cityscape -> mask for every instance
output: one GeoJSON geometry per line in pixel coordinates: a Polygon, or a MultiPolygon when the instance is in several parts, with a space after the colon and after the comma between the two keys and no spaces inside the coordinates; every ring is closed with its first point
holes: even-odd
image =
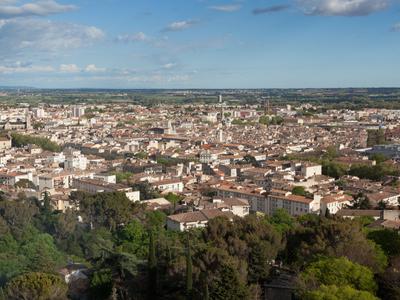
{"type": "Polygon", "coordinates": [[[400,88],[398,78],[400,41],[399,2],[385,0],[290,0],[286,1],[140,0],[85,1],[77,0],[0,0],[0,300],[345,300],[400,300],[400,88]]]}

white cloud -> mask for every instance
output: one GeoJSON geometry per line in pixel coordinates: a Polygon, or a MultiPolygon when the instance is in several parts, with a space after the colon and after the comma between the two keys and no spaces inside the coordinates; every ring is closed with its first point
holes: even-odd
{"type": "Polygon", "coordinates": [[[131,34],[119,35],[116,39],[116,41],[121,42],[135,42],[142,41],[140,42],[148,41],[149,39],[149,38],[146,34],[142,32],[137,32],[139,33],[131,34]]]}
{"type": "Polygon", "coordinates": [[[19,62],[16,62],[16,63],[12,65],[0,66],[0,73],[5,74],[26,73],[42,73],[53,72],[54,68],[50,66],[38,66],[27,64],[23,64],[19,62]]]}
{"type": "Polygon", "coordinates": [[[242,7],[241,6],[240,4],[231,4],[229,5],[222,5],[210,6],[209,8],[213,10],[224,12],[233,12],[238,10],[242,7]]]}
{"type": "Polygon", "coordinates": [[[49,52],[58,53],[63,50],[85,47],[103,39],[105,35],[103,31],[97,27],[80,25],[79,24],[67,23],[28,18],[19,19],[9,19],[0,23],[0,58],[27,54],[31,56],[36,52],[49,52]]]}
{"type": "Polygon", "coordinates": [[[177,66],[175,63],[167,63],[162,66],[163,69],[168,69],[166,70],[171,69],[177,66]]]}
{"type": "Polygon", "coordinates": [[[311,15],[341,16],[363,16],[386,9],[389,5],[389,0],[298,0],[305,13],[311,15]]]}
{"type": "Polygon", "coordinates": [[[164,31],[179,31],[187,29],[191,27],[197,23],[197,21],[193,20],[186,20],[182,21],[179,21],[173,22],[168,25],[164,28],[164,31]]]}
{"type": "Polygon", "coordinates": [[[65,73],[77,73],[81,71],[79,67],[75,64],[61,64],[59,68],[60,72],[65,73]]]}
{"type": "Polygon", "coordinates": [[[17,17],[38,16],[44,16],[52,14],[67,12],[76,9],[76,6],[72,5],[66,5],[60,4],[55,1],[51,0],[41,0],[39,1],[27,3],[20,6],[11,5],[16,1],[0,1],[0,18],[13,18],[17,17]]]}
{"type": "Polygon", "coordinates": [[[396,32],[400,32],[400,22],[395,24],[394,24],[391,29],[392,31],[396,32]]]}
{"type": "Polygon", "coordinates": [[[98,67],[94,64],[90,64],[86,66],[84,70],[85,72],[94,73],[100,72],[104,72],[107,70],[104,68],[100,68],[98,67]]]}

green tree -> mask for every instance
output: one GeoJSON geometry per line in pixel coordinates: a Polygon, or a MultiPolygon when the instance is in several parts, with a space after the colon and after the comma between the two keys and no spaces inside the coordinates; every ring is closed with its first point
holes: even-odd
{"type": "Polygon", "coordinates": [[[134,254],[138,257],[144,259],[148,256],[148,251],[149,237],[148,233],[142,223],[137,220],[132,220],[130,223],[123,227],[118,231],[118,238],[120,246],[124,251],[134,254]]]}
{"type": "Polygon", "coordinates": [[[302,196],[306,196],[307,193],[306,192],[304,187],[302,186],[295,186],[292,190],[292,194],[302,196]]]}
{"type": "Polygon", "coordinates": [[[370,147],[377,145],[386,144],[385,131],[384,129],[379,129],[377,130],[368,130],[367,146],[370,147]]]}
{"type": "Polygon", "coordinates": [[[389,267],[382,273],[377,275],[377,282],[379,286],[378,295],[381,299],[386,300],[400,299],[400,257],[396,256],[391,259],[389,267]]]}
{"type": "Polygon", "coordinates": [[[369,158],[371,160],[375,160],[377,165],[378,164],[385,162],[385,161],[389,160],[389,158],[383,154],[381,153],[376,153],[372,154],[369,158]]]}
{"type": "Polygon", "coordinates": [[[85,195],[80,201],[80,212],[86,217],[86,221],[96,227],[103,226],[113,231],[117,229],[117,227],[123,224],[127,224],[138,211],[140,205],[129,200],[123,192],[114,192],[112,193],[98,193],[94,195],[85,195]]]}
{"type": "Polygon", "coordinates": [[[5,200],[0,202],[0,215],[7,224],[14,236],[18,239],[22,233],[32,221],[34,216],[38,213],[38,208],[31,204],[17,201],[5,200]]]}
{"type": "Polygon", "coordinates": [[[343,164],[328,160],[323,160],[322,163],[322,174],[324,175],[338,179],[344,175],[345,175],[347,171],[347,167],[343,164]]]}
{"type": "Polygon", "coordinates": [[[250,295],[249,296],[249,291],[245,284],[240,280],[238,272],[234,267],[228,264],[223,264],[220,269],[218,277],[213,281],[210,296],[211,299],[220,300],[227,300],[248,299],[250,295]]]}
{"type": "Polygon", "coordinates": [[[209,221],[208,226],[204,234],[205,242],[210,243],[222,250],[226,251],[233,257],[247,263],[248,279],[249,283],[257,283],[265,281],[268,277],[271,265],[270,264],[271,260],[275,259],[283,244],[281,233],[276,230],[266,217],[259,217],[255,215],[250,215],[243,218],[237,218],[232,222],[225,218],[215,218],[209,221]]]}
{"type": "Polygon", "coordinates": [[[29,240],[25,241],[20,250],[23,255],[27,258],[28,262],[28,268],[33,271],[45,272],[54,271],[63,264],[63,256],[54,243],[52,236],[42,233],[38,233],[30,238],[29,240]]]}
{"type": "Polygon", "coordinates": [[[395,256],[400,255],[400,238],[399,234],[397,230],[387,229],[383,229],[381,230],[375,230],[368,232],[367,237],[373,241],[377,244],[381,246],[386,255],[391,256],[395,256]]]}
{"type": "Polygon", "coordinates": [[[148,280],[148,298],[151,299],[156,299],[158,294],[158,284],[157,279],[158,281],[157,267],[156,248],[156,244],[153,230],[150,230],[149,237],[150,237],[149,242],[149,247],[148,268],[148,273],[149,271],[148,280]]]}
{"type": "Polygon", "coordinates": [[[29,144],[33,144],[38,146],[44,150],[50,151],[53,152],[61,152],[62,148],[56,143],[52,141],[47,138],[20,134],[15,132],[11,134],[13,147],[21,147],[25,146],[29,144]]]}
{"type": "Polygon", "coordinates": [[[156,191],[148,181],[146,181],[142,182],[134,183],[131,187],[135,190],[141,191],[140,192],[140,199],[142,200],[146,200],[151,199],[158,198],[161,196],[159,192],[156,191]]]}
{"type": "Polygon", "coordinates": [[[352,197],[354,198],[353,201],[351,203],[350,208],[355,209],[372,209],[372,206],[369,199],[368,198],[365,194],[360,192],[356,195],[352,197]]]}
{"type": "Polygon", "coordinates": [[[173,212],[177,211],[176,210],[176,205],[181,201],[185,198],[184,197],[180,195],[175,194],[170,192],[164,198],[173,204],[173,212]]]}
{"type": "Polygon", "coordinates": [[[362,229],[360,222],[354,220],[335,218],[327,218],[311,215],[307,215],[300,218],[300,225],[296,227],[295,231],[291,232],[287,238],[287,246],[285,252],[285,257],[287,262],[299,267],[302,267],[313,260],[320,255],[334,257],[346,257],[353,262],[369,267],[373,272],[378,273],[383,271],[387,264],[387,258],[380,247],[373,242],[367,239],[365,234],[362,229]]]}
{"type": "Polygon", "coordinates": [[[11,300],[29,299],[36,300],[40,300],[44,299],[51,300],[58,300],[67,299],[67,286],[63,280],[59,276],[50,274],[33,272],[34,273],[27,273],[16,277],[7,283],[5,291],[6,299],[11,300]]]}
{"type": "Polygon", "coordinates": [[[334,146],[328,146],[324,155],[328,160],[331,160],[339,156],[338,148],[334,146]]]}
{"type": "Polygon", "coordinates": [[[357,290],[362,290],[374,293],[376,292],[377,286],[374,280],[374,274],[368,268],[352,262],[345,258],[346,257],[336,258],[327,257],[319,260],[319,261],[312,263],[302,272],[300,276],[303,286],[307,287],[307,289],[314,289],[322,285],[349,286],[357,290]]]}
{"type": "Polygon", "coordinates": [[[186,295],[188,300],[192,299],[192,295],[193,291],[192,292],[193,286],[193,277],[192,262],[191,251],[190,240],[189,236],[187,236],[186,255],[186,295]]]}
{"type": "Polygon", "coordinates": [[[113,285],[113,282],[112,273],[110,269],[100,269],[95,272],[92,276],[90,282],[90,294],[93,299],[109,299],[113,285]]]}
{"type": "Polygon", "coordinates": [[[25,188],[34,189],[36,188],[35,184],[31,181],[27,179],[22,179],[17,182],[16,182],[14,186],[18,188],[25,188]]]}
{"type": "Polygon", "coordinates": [[[319,289],[308,292],[301,299],[308,300],[377,300],[379,299],[369,292],[363,291],[359,291],[349,286],[340,286],[340,287],[333,285],[326,286],[322,285],[319,289]]]}

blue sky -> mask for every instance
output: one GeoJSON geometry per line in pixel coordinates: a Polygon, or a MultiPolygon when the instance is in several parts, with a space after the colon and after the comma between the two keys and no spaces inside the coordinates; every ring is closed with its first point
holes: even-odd
{"type": "Polygon", "coordinates": [[[400,3],[396,0],[241,0],[234,1],[187,0],[0,0],[0,85],[22,85],[50,88],[251,88],[348,87],[400,86],[400,3]]]}

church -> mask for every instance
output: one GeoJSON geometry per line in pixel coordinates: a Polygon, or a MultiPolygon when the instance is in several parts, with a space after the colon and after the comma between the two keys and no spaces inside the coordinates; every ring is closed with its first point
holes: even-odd
{"type": "Polygon", "coordinates": [[[0,130],[28,130],[32,129],[31,120],[31,118],[28,110],[25,114],[25,119],[20,119],[12,120],[8,119],[0,121],[0,130]]]}

